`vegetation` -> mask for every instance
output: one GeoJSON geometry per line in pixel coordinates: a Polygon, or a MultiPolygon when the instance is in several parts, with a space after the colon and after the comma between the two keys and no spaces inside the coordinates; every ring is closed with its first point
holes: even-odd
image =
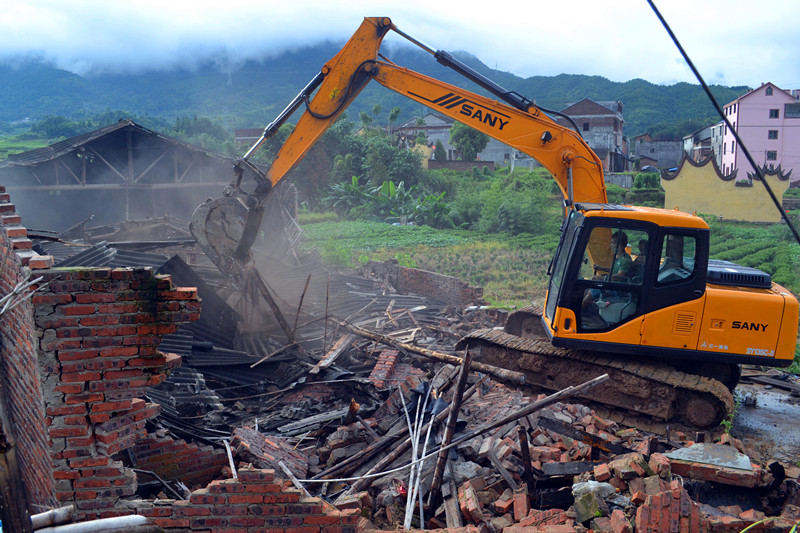
{"type": "MultiPolygon", "coordinates": [[[[268,124],[337,51],[336,44],[329,43],[294,50],[275,57],[240,64],[232,69],[220,69],[220,62],[213,59],[190,70],[126,74],[98,73],[81,76],[35,61],[0,64],[0,91],[3,95],[0,124],[26,120],[40,121],[47,116],[64,116],[72,120],[103,113],[110,109],[127,109],[129,114],[112,117],[113,121],[122,116],[159,117],[171,124],[177,117],[206,117],[230,131],[234,128],[262,127],[268,124]]],[[[717,119],[713,108],[698,85],[683,83],[668,86],[656,85],[640,79],[619,83],[597,76],[574,75],[538,76],[524,79],[510,73],[492,70],[472,56],[459,53],[458,58],[507,89],[532,98],[545,108],[559,110],[584,98],[600,101],[619,100],[625,104],[625,134],[632,138],[646,132],[657,138],[679,138],[717,119]]],[[[385,121],[394,124],[419,114],[419,105],[398,94],[371,83],[349,110],[355,118],[364,112],[375,123],[381,110],[390,110],[385,121]]],[[[404,46],[391,51],[391,59],[399,64],[449,83],[474,89],[474,85],[451,69],[441,66],[421,51],[404,46]]],[[[712,91],[721,102],[728,102],[744,94],[748,87],[712,86],[712,91]]]]}
{"type": "Polygon", "coordinates": [[[487,135],[472,128],[460,122],[455,122],[450,130],[449,142],[461,153],[461,158],[466,161],[474,161],[479,153],[485,149],[488,143],[489,139],[487,135]]]}

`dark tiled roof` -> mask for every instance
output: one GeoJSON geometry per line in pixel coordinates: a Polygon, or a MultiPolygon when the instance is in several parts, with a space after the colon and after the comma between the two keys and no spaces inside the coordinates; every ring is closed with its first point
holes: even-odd
{"type": "Polygon", "coordinates": [[[1,166],[22,166],[33,165],[58,158],[102,137],[126,128],[131,128],[143,134],[157,137],[166,142],[183,147],[187,149],[223,159],[230,159],[225,156],[208,151],[204,149],[166,136],[137,124],[129,119],[121,119],[116,123],[69,138],[51,145],[21,153],[9,155],[6,162],[1,166]]]}

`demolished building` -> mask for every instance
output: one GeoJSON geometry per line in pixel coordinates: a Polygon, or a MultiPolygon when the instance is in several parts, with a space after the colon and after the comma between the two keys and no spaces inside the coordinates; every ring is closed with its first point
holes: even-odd
{"type": "MultiPolygon", "coordinates": [[[[0,198],[4,261],[3,294],[11,294],[19,305],[2,313],[3,423],[4,456],[20,475],[5,476],[2,508],[9,509],[7,493],[27,514],[71,504],[83,520],[137,514],[166,531],[358,531],[402,527],[410,491],[407,471],[385,473],[408,464],[412,453],[406,418],[430,404],[455,402],[460,364],[429,358],[441,353],[460,358],[452,346],[471,329],[502,324],[504,315],[479,309],[480,291],[448,277],[389,264],[370,264],[361,276],[327,271],[308,257],[282,268],[274,258],[264,258],[281,283],[269,284],[297,339],[294,347],[269,317],[270,310],[252,299],[231,297],[234,292],[170,224],[149,224],[145,240],[108,238],[136,225],[85,232],[80,242],[28,232],[7,193],[0,198]],[[381,335],[382,343],[359,335],[360,327],[381,335]],[[413,344],[427,355],[397,347],[413,344]],[[164,232],[174,233],[173,243],[165,243],[164,232]],[[124,264],[138,257],[138,266],[124,264]]],[[[453,425],[456,445],[441,483],[441,504],[425,510],[424,528],[461,528],[465,531],[738,531],[759,522],[751,531],[788,531],[800,518],[797,471],[789,464],[774,466],[728,434],[716,435],[718,443],[693,443],[701,436],[687,434],[657,435],[625,426],[567,398],[552,401],[481,371],[466,377],[462,406],[453,425]],[[702,491],[733,492],[739,499],[700,499],[702,491]],[[516,417],[540,400],[542,409],[516,417]]],[[[434,483],[435,456],[419,472],[423,492],[434,483]]],[[[416,514],[410,527],[422,527],[416,514]]]]}

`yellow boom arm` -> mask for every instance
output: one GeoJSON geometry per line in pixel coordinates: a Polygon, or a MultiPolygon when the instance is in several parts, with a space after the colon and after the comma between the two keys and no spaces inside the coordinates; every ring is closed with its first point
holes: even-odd
{"type": "Polygon", "coordinates": [[[553,175],[565,198],[572,202],[605,203],[607,199],[601,161],[576,132],[557,123],[526,98],[504,89],[453,58],[447,52],[435,51],[397,29],[389,18],[375,17],[365,19],[339,53],[324,65],[320,72],[264,131],[263,135],[244,156],[229,193],[235,191],[246,200],[246,205],[231,198],[200,206],[193,217],[192,232],[222,270],[229,271],[231,257],[242,264],[248,262],[250,249],[261,223],[264,202],[271,189],[288,174],[371,80],[488,135],[536,159],[553,175]],[[390,29],[434,55],[439,62],[455,70],[504,101],[494,100],[398,66],[379,57],[381,42],[390,29]],[[264,176],[246,161],[263,142],[277,133],[281,125],[303,104],[306,108],[264,176]],[[258,183],[254,193],[244,192],[240,187],[245,166],[249,167],[258,183]],[[246,210],[246,222],[233,231],[229,228],[232,220],[240,220],[246,210]],[[238,243],[231,247],[229,237],[240,232],[238,243]],[[239,214],[233,217],[230,210],[235,209],[239,214]],[[211,232],[221,237],[210,237],[211,232]]]}

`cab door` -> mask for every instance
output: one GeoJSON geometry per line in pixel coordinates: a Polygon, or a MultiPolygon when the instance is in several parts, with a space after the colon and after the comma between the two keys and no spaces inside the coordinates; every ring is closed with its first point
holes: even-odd
{"type": "Polygon", "coordinates": [[[642,345],[663,348],[696,349],[705,299],[708,247],[708,234],[706,230],[675,228],[662,228],[659,234],[657,244],[657,260],[654,265],[654,275],[644,310],[645,316],[642,331],[642,345]]]}

